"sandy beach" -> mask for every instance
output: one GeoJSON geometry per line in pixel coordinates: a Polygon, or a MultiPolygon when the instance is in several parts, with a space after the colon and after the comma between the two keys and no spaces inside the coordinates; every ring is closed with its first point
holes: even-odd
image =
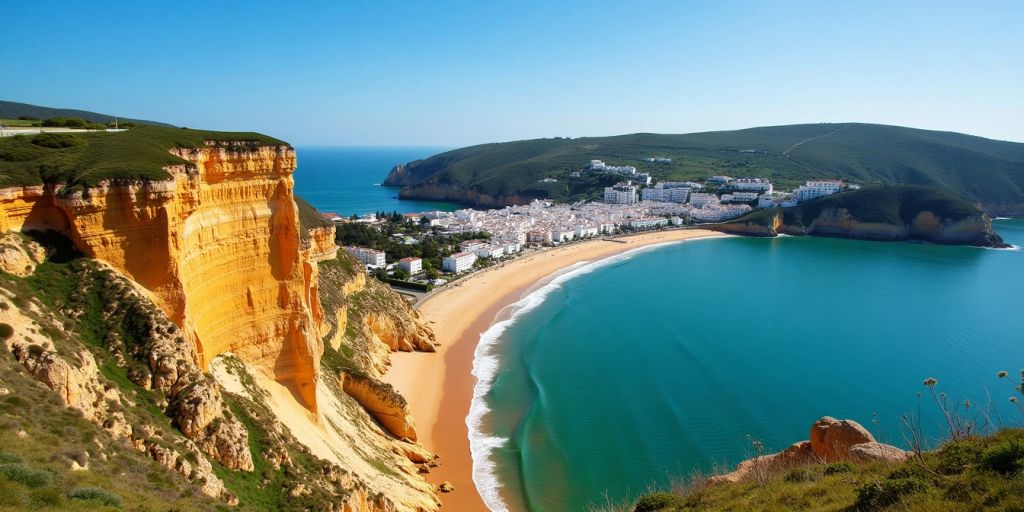
{"type": "Polygon", "coordinates": [[[392,367],[385,379],[399,390],[409,402],[422,444],[439,455],[442,464],[426,476],[435,485],[448,480],[456,491],[442,495],[444,509],[462,511],[487,510],[474,485],[466,419],[472,398],[475,378],[471,373],[475,348],[481,335],[504,307],[517,301],[537,283],[564,268],[579,262],[592,262],[647,245],[724,235],[700,228],[642,233],[609,241],[599,239],[531,253],[513,261],[479,272],[429,296],[418,308],[434,331],[440,344],[436,353],[397,353],[392,355],[392,367]]]}

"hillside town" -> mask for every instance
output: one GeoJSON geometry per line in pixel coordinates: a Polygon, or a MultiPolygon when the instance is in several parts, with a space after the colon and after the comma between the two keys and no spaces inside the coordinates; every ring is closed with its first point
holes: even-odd
{"type": "MultiPolygon", "coordinates": [[[[353,219],[344,219],[332,213],[325,213],[324,217],[337,223],[358,223],[374,226],[387,222],[396,230],[391,236],[401,240],[400,246],[416,245],[428,239],[444,236],[439,264],[433,264],[415,256],[392,257],[384,250],[353,245],[344,248],[371,271],[395,284],[403,281],[431,286],[441,284],[457,276],[505,259],[516,257],[524,251],[598,237],[655,229],[720,222],[739,217],[757,208],[787,207],[839,192],[848,186],[841,180],[811,180],[789,192],[777,192],[769,179],[753,177],[712,176],[702,182],[684,181],[661,181],[651,185],[651,177],[631,166],[610,166],[599,160],[591,160],[582,172],[618,174],[625,178],[622,182],[605,188],[601,201],[564,204],[535,200],[529,204],[482,211],[470,209],[413,213],[382,219],[373,214],[353,219]],[[478,238],[466,238],[480,233],[478,238]]],[[[670,158],[652,158],[648,162],[671,162],[670,158]]]]}

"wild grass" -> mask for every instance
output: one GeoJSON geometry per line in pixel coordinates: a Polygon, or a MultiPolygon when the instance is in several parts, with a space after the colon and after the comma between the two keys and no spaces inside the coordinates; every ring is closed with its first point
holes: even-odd
{"type": "Polygon", "coordinates": [[[256,145],[287,146],[284,142],[261,134],[246,132],[220,132],[149,126],[140,126],[125,132],[55,133],[0,138],[0,187],[49,183],[59,184],[67,191],[93,185],[104,179],[151,180],[167,179],[169,175],[162,167],[189,163],[169,153],[170,148],[202,148],[207,142],[222,143],[232,141],[246,142],[256,145]]]}

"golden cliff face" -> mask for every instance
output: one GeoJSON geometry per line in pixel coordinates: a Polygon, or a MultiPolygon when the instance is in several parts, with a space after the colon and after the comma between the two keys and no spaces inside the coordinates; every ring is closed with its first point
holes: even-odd
{"type": "Polygon", "coordinates": [[[0,190],[0,230],[53,229],[66,233],[85,254],[107,262],[143,286],[194,345],[204,371],[215,356],[230,351],[284,385],[308,410],[316,412],[316,386],[322,349],[319,332],[322,315],[316,291],[316,259],[331,251],[325,233],[303,246],[293,192],[294,150],[287,147],[235,145],[171,151],[192,164],[167,168],[173,179],[158,182],[104,183],[84,191],[60,197],[53,186],[23,187],[0,190]]]}

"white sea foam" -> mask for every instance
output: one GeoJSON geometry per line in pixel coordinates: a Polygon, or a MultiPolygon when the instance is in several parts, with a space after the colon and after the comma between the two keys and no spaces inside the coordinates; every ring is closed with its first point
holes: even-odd
{"type": "Polygon", "coordinates": [[[996,217],[991,220],[1012,220],[1012,218],[1010,217],[996,217]]]}
{"type": "Polygon", "coordinates": [[[1021,246],[1011,244],[1007,247],[980,247],[987,250],[1006,251],[1019,251],[1023,250],[1021,246]]]}
{"type": "MultiPolygon", "coordinates": [[[[496,473],[496,464],[492,458],[493,452],[508,442],[507,438],[489,435],[482,430],[484,418],[490,410],[485,401],[500,367],[500,359],[495,353],[495,349],[505,331],[522,316],[539,307],[551,293],[561,288],[566,281],[591,272],[604,266],[630,259],[636,254],[668,245],[689,241],[680,240],[644,246],[593,262],[582,261],[560,270],[542,281],[542,285],[533,290],[516,302],[507,306],[499,315],[508,317],[491,325],[481,336],[475,350],[472,373],[476,378],[471,405],[466,421],[469,432],[469,441],[473,466],[473,481],[486,506],[493,512],[508,512],[508,508],[500,496],[501,484],[496,473]]],[[[715,235],[694,240],[729,237],[732,235],[715,235]]]]}

